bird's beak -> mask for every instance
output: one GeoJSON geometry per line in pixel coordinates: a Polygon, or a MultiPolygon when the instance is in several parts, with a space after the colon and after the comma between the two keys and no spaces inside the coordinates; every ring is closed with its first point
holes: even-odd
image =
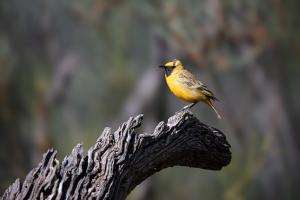
{"type": "Polygon", "coordinates": [[[159,66],[159,68],[166,68],[164,67],[166,66],[163,65],[159,66]]]}

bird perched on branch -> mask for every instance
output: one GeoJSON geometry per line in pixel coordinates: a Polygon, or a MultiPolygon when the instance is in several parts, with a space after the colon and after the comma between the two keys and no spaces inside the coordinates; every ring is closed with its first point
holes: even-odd
{"type": "Polygon", "coordinates": [[[195,76],[187,70],[185,69],[180,60],[175,59],[175,60],[166,63],[166,64],[158,67],[164,68],[165,78],[168,86],[172,93],[177,97],[187,102],[192,103],[182,109],[189,109],[193,107],[197,102],[201,101],[205,103],[213,109],[217,115],[218,118],[221,119],[221,117],[213,105],[211,101],[219,100],[215,96],[205,85],[195,78],[195,76]]]}

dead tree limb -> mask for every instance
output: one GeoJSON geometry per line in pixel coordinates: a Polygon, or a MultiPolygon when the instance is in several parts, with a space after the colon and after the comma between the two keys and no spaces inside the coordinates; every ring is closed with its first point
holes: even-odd
{"type": "Polygon", "coordinates": [[[18,179],[6,190],[2,198],[5,199],[90,199],[113,200],[124,200],[131,191],[139,184],[148,177],[157,172],[165,168],[175,166],[184,166],[215,170],[219,170],[230,163],[231,157],[230,147],[223,133],[217,129],[211,127],[202,123],[188,111],[181,111],[168,119],[168,123],[161,122],[157,125],[153,133],[150,134],[146,133],[140,134],[135,131],[142,123],[143,116],[132,117],[120,126],[117,131],[111,132],[111,128],[106,128],[101,135],[94,146],[89,150],[86,156],[83,155],[82,145],[77,145],[69,156],[60,164],[56,157],[57,152],[52,149],[45,154],[42,161],[37,168],[33,169],[27,176],[23,182],[18,179]]]}

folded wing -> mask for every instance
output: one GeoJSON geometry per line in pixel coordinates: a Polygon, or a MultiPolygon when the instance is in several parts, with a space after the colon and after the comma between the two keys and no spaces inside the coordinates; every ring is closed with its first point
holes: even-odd
{"type": "Polygon", "coordinates": [[[175,80],[179,82],[185,87],[191,89],[196,89],[200,91],[210,99],[213,100],[218,100],[215,96],[212,91],[211,91],[201,82],[195,78],[195,76],[188,71],[186,70],[182,70],[182,71],[178,73],[178,79],[175,80]]]}

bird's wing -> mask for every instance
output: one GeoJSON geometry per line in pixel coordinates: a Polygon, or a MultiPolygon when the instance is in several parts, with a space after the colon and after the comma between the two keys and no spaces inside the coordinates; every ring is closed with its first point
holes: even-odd
{"type": "Polygon", "coordinates": [[[185,87],[192,89],[196,89],[207,88],[203,83],[196,79],[194,75],[188,71],[187,70],[183,70],[178,73],[178,78],[175,80],[177,81],[183,85],[185,87]]]}
{"type": "Polygon", "coordinates": [[[193,74],[186,70],[182,70],[182,71],[178,73],[178,79],[175,81],[177,81],[185,87],[191,89],[195,89],[200,90],[203,94],[207,96],[211,99],[213,100],[217,100],[217,99],[213,93],[213,92],[210,91],[201,81],[197,80],[193,74]]]}

